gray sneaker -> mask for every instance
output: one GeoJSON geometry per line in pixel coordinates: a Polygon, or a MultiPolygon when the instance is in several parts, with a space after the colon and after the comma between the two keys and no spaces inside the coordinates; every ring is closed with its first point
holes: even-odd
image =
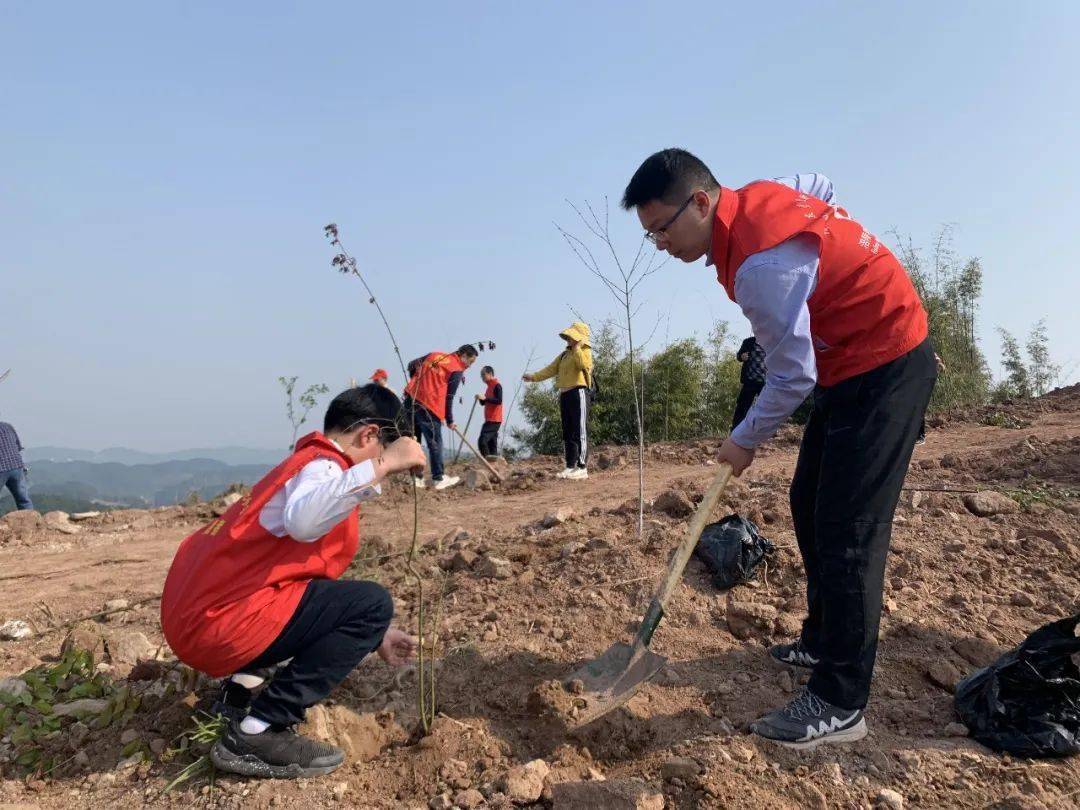
{"type": "Polygon", "coordinates": [[[793,749],[810,750],[823,743],[850,742],[860,740],[868,734],[867,726],[861,710],[845,710],[831,705],[805,688],[787,706],[773,711],[751,724],[751,731],[761,737],[793,749]]]}
{"type": "Polygon", "coordinates": [[[807,669],[811,669],[819,663],[819,659],[808,652],[802,644],[801,638],[791,643],[772,646],[768,651],[770,656],[774,661],[784,665],[807,669]]]}
{"type": "Polygon", "coordinates": [[[339,767],[344,759],[344,752],[335,746],[303,737],[290,728],[279,731],[268,729],[258,734],[244,734],[238,721],[233,721],[211,751],[211,760],[217,769],[245,776],[269,778],[298,778],[327,774],[339,767]]]}

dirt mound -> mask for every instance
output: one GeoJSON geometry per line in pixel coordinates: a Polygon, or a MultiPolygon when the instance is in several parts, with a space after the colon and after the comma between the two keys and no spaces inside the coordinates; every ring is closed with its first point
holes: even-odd
{"type": "Polygon", "coordinates": [[[1025,429],[1041,416],[1058,413],[1080,413],[1080,383],[1053,390],[1042,396],[1028,399],[1009,400],[1004,402],[958,409],[929,417],[927,421],[932,429],[960,423],[976,424],[1013,429],[1025,429]]]}
{"type": "MultiPolygon", "coordinates": [[[[970,454],[946,454],[938,463],[939,467],[950,472],[955,480],[1022,486],[1031,483],[1053,484],[1067,488],[1080,489],[1080,437],[1044,440],[1034,434],[1004,449],[970,454]]],[[[927,469],[929,465],[922,465],[920,469],[927,469]]]]}

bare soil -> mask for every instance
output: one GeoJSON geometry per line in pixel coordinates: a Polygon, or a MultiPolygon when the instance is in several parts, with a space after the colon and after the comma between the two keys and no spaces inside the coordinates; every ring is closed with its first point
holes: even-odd
{"type": "MultiPolygon", "coordinates": [[[[550,765],[537,806],[551,806],[552,783],[575,780],[640,778],[671,807],[875,807],[883,788],[897,792],[908,807],[1080,808],[1080,760],[1022,761],[994,753],[963,736],[952,707],[951,685],[1048,621],[1080,611],[1080,386],[1036,400],[934,420],[926,444],[917,448],[894,527],[867,740],[800,755],[756,740],[745,732],[749,722],[790,697],[800,678],[768,664],[765,648],[798,632],[804,601],[804,578],[785,500],[797,451],[798,431],[788,428],[729,489],[717,517],[736,510],[756,521],[778,548],[759,580],[720,594],[694,560],[652,644],[669,662],[659,675],[623,708],[575,733],[543,716],[534,695],[616,641],[628,640],[688,520],[677,506],[698,499],[717,469],[709,462],[717,441],[653,446],[647,455],[646,496],[651,501],[665,492],[664,510],[647,508],[644,537],[636,536],[636,461],[631,448],[600,448],[588,481],[557,480],[558,460],[539,458],[512,465],[506,481],[489,489],[421,493],[419,533],[427,595],[445,585],[437,667],[439,716],[429,736],[417,737],[416,671],[393,672],[377,660],[365,661],[309,720],[307,731],[339,743],[349,754],[345,766],[324,779],[283,782],[196,779],[166,794],[161,791],[192,757],[168,750],[214,694],[215,684],[178,664],[163,645],[155,601],[178,541],[212,516],[211,506],[119,511],[76,524],[76,533],[0,520],[0,622],[21,618],[37,631],[28,639],[0,642],[0,679],[57,662],[69,623],[121,598],[135,607],[79,624],[78,644],[97,647],[98,676],[117,711],[109,723],[70,727],[43,741],[54,766],[48,774],[16,764],[10,733],[0,741],[0,808],[149,806],[318,807],[345,803],[360,807],[511,806],[517,768],[538,758],[550,765]],[[989,489],[1005,493],[1018,505],[1015,511],[978,518],[963,505],[966,492],[989,489]],[[766,605],[767,628],[738,639],[728,621],[731,602],[766,605]],[[697,775],[678,776],[664,764],[679,756],[697,762],[697,775]]],[[[364,544],[347,576],[378,579],[394,593],[399,623],[417,631],[415,588],[404,565],[413,525],[412,495],[397,484],[362,513],[364,544]]]]}

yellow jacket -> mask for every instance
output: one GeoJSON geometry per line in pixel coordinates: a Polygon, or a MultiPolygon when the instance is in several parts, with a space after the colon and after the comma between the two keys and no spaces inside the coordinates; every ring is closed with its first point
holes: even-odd
{"type": "Polygon", "coordinates": [[[552,363],[531,375],[534,382],[542,381],[557,376],[557,385],[560,391],[582,386],[590,388],[593,363],[591,347],[588,342],[591,335],[588,325],[582,322],[575,322],[559,335],[561,337],[569,337],[578,341],[576,347],[564,351],[554,359],[552,363]]]}

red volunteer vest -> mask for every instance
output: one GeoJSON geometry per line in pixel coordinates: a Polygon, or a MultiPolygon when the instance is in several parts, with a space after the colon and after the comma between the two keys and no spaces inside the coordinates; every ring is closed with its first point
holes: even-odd
{"type": "Polygon", "coordinates": [[[405,393],[424,406],[440,420],[445,420],[445,411],[449,377],[455,372],[464,371],[466,367],[456,353],[448,353],[436,351],[424,357],[416,374],[409,382],[405,389],[405,393]]]}
{"type": "Polygon", "coordinates": [[[711,258],[717,269],[717,276],[731,300],[735,301],[735,278],[739,268],[748,256],[775,246],[801,233],[814,234],[819,244],[818,282],[808,302],[819,384],[828,387],[894,360],[919,345],[928,336],[927,315],[905,269],[889,250],[842,209],[776,182],[759,181],[737,190],[722,188],[713,229],[711,258]]]}
{"type": "Polygon", "coordinates": [[[161,619],[164,636],[176,655],[187,665],[215,677],[231,674],[266,650],[289,622],[310,579],[335,579],[343,573],[359,548],[358,509],[316,542],[298,542],[289,537],[275,537],[260,525],[258,518],[263,507],[304,465],[318,458],[328,458],[347,470],[353,462],[318,431],[299,439],[295,452],[260,480],[251,491],[225,513],[185,539],[176,553],[165,582],[161,603],[161,619]]]}
{"type": "MultiPolygon", "coordinates": [[[[484,415],[485,421],[502,423],[503,419],[503,407],[501,403],[498,404],[484,404],[484,415]]],[[[488,382],[485,394],[485,400],[492,398],[495,392],[495,388],[499,383],[498,378],[493,378],[488,382]]]]}

